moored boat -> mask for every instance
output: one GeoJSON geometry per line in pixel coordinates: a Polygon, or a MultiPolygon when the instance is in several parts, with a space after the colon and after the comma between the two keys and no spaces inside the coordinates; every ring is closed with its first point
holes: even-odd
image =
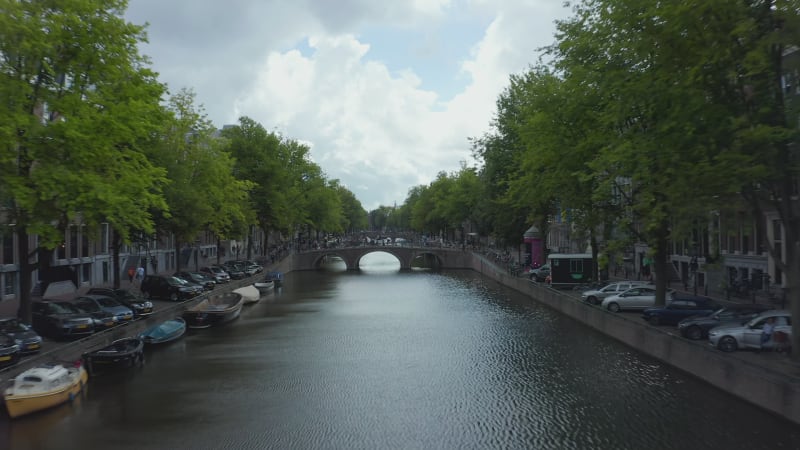
{"type": "Polygon", "coordinates": [[[275,285],[275,281],[266,281],[262,282],[257,282],[252,285],[258,290],[258,291],[262,296],[270,293],[274,291],[275,285]]]}
{"type": "Polygon", "coordinates": [[[205,299],[184,311],[183,315],[188,327],[193,329],[202,328],[206,328],[231,321],[239,317],[244,301],[244,297],[240,294],[232,291],[231,293],[223,294],[205,299]]]}
{"type": "Polygon", "coordinates": [[[233,292],[242,296],[243,303],[246,304],[256,303],[260,300],[261,296],[260,290],[253,285],[245,286],[233,290],[233,292]]]}
{"type": "Polygon", "coordinates": [[[106,347],[90,352],[84,353],[83,358],[90,375],[94,375],[99,371],[104,369],[119,368],[127,368],[143,363],[144,355],[143,348],[144,344],[144,340],[138,337],[130,337],[117,340],[106,347]]]}
{"type": "Polygon", "coordinates": [[[278,271],[271,271],[266,274],[265,278],[265,282],[274,281],[274,288],[279,288],[282,286],[283,278],[283,273],[278,271]]]}
{"type": "Polygon", "coordinates": [[[186,321],[181,317],[177,317],[165,321],[142,332],[139,336],[143,341],[145,345],[161,344],[173,341],[179,339],[185,334],[187,327],[186,321]]]}
{"type": "Polygon", "coordinates": [[[79,364],[71,367],[65,367],[61,365],[46,365],[29,369],[21,373],[15,378],[12,386],[5,390],[4,397],[9,416],[13,418],[54,407],[72,400],[78,395],[85,385],[88,379],[87,371],[79,364]]]}

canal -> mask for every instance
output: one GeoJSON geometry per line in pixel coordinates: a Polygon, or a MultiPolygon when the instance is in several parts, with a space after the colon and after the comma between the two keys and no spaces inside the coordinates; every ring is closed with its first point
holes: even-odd
{"type": "Polygon", "coordinates": [[[363,260],[360,273],[333,270],[287,274],[283,289],[246,308],[238,320],[221,328],[196,331],[165,347],[148,350],[145,367],[92,379],[85,393],[72,404],[17,420],[0,419],[0,447],[14,450],[95,448],[134,449],[542,449],[637,449],[800,448],[800,431],[792,424],[647,357],[470,271],[435,272],[398,272],[393,257],[374,253],[363,260]]]}

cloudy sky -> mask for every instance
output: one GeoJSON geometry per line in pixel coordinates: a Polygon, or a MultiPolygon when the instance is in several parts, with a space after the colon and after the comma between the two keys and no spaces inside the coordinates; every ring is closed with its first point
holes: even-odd
{"type": "Polygon", "coordinates": [[[337,179],[357,196],[366,210],[403,203],[410,187],[430,183],[440,171],[456,172],[462,164],[475,165],[467,138],[479,136],[489,130],[498,95],[507,85],[510,74],[521,73],[540,58],[539,49],[554,42],[555,21],[570,16],[562,0],[195,0],[130,0],[126,18],[136,24],[148,23],[148,42],[140,50],[152,59],[153,67],[173,93],[184,87],[194,90],[209,119],[218,127],[237,123],[240,116],[249,116],[267,129],[310,145],[312,157],[330,179],[337,179]]]}

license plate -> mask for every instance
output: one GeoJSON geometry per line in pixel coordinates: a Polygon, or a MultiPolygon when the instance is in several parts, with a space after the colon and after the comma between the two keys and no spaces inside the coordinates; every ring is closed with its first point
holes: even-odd
{"type": "Polygon", "coordinates": [[[11,360],[11,356],[0,356],[0,361],[6,361],[11,360]]]}
{"type": "Polygon", "coordinates": [[[80,325],[79,325],[75,328],[79,329],[83,329],[88,328],[88,325],[84,324],[80,325]]]}
{"type": "Polygon", "coordinates": [[[30,349],[37,349],[41,346],[38,344],[31,344],[27,347],[30,349]]]}

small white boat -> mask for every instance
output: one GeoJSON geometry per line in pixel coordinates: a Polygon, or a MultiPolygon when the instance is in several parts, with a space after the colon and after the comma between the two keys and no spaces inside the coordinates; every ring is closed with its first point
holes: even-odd
{"type": "Polygon", "coordinates": [[[71,367],[65,367],[61,365],[46,365],[29,369],[23,372],[16,377],[12,386],[7,389],[4,394],[5,403],[10,417],[14,418],[56,406],[72,400],[78,395],[88,381],[88,374],[82,365],[71,367]]]}
{"type": "Polygon", "coordinates": [[[233,292],[238,294],[242,296],[243,302],[244,304],[255,303],[259,301],[261,296],[260,292],[255,286],[250,285],[248,286],[244,286],[233,290],[233,292]]]}
{"type": "Polygon", "coordinates": [[[261,295],[265,295],[270,293],[274,291],[275,287],[275,281],[266,281],[262,282],[257,282],[252,285],[258,290],[261,295]]]}

